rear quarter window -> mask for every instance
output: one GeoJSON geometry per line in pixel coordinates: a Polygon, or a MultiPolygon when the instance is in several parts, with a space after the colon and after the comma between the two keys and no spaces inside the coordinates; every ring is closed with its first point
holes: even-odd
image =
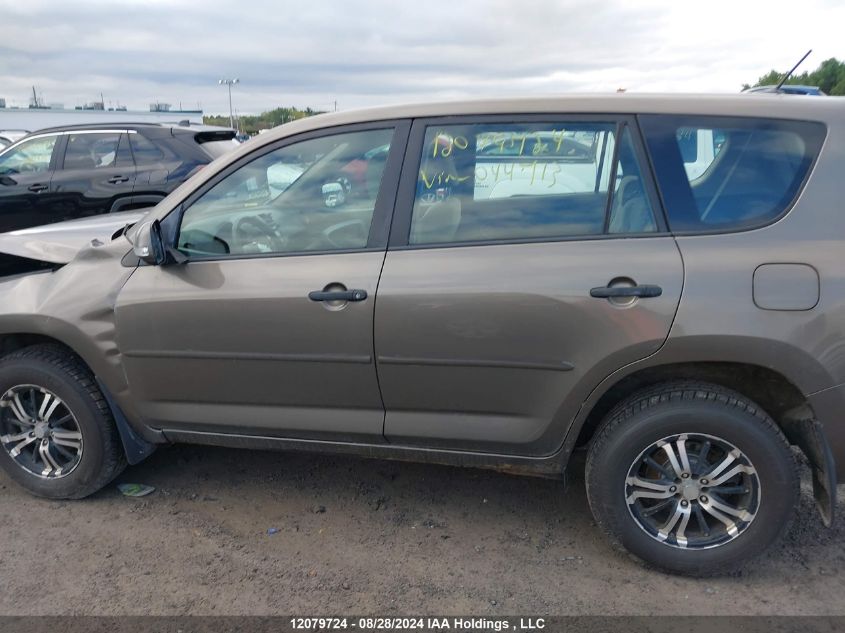
{"type": "Polygon", "coordinates": [[[135,162],[139,165],[149,165],[158,163],[165,160],[165,154],[157,145],[139,133],[129,135],[135,162]]]}
{"type": "Polygon", "coordinates": [[[826,131],[823,123],[749,118],[647,115],[640,118],[660,188],[666,204],[671,230],[678,232],[717,232],[749,229],[765,225],[781,217],[792,205],[799,194],[819,153],[826,131]]]}

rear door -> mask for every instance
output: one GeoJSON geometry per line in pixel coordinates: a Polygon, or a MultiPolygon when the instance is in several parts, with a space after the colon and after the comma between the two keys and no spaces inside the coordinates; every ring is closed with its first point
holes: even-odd
{"type": "Polygon", "coordinates": [[[645,163],[634,120],[626,117],[516,116],[417,121],[413,129],[376,307],[375,343],[379,380],[386,409],[385,435],[389,441],[403,444],[528,455],[548,455],[560,447],[567,425],[590,390],[612,371],[655,352],[667,337],[681,294],[683,270],[675,240],[668,234],[645,163]]]}
{"type": "Polygon", "coordinates": [[[134,191],[136,202],[153,205],[162,199],[196,170],[199,165],[207,164],[207,159],[202,162],[194,155],[202,155],[201,151],[191,148],[185,149],[181,144],[177,144],[170,129],[165,127],[158,128],[150,127],[139,130],[136,134],[130,135],[130,142],[135,163],[137,167],[137,174],[134,191]],[[186,159],[185,154],[191,158],[186,159]]]}
{"type": "Polygon", "coordinates": [[[120,209],[121,204],[129,203],[133,190],[136,172],[129,150],[126,130],[83,130],[68,133],[62,162],[54,175],[50,195],[51,206],[58,219],[70,219],[101,214],[120,209]]]}
{"type": "Polygon", "coordinates": [[[58,152],[63,144],[61,135],[52,134],[33,137],[8,150],[0,156],[0,232],[46,224],[56,220],[51,208],[49,194],[58,152]]]}

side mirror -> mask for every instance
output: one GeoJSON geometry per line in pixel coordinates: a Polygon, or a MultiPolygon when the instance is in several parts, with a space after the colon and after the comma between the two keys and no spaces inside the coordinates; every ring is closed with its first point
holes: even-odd
{"type": "Polygon", "coordinates": [[[142,223],[134,237],[133,252],[137,258],[148,264],[159,266],[170,263],[181,264],[186,263],[188,259],[186,255],[171,247],[166,246],[162,237],[160,224],[158,220],[142,223]]]}
{"type": "Polygon", "coordinates": [[[162,265],[165,261],[163,245],[161,239],[160,227],[158,221],[154,220],[140,225],[134,237],[133,246],[133,253],[139,259],[150,265],[162,265]]]}

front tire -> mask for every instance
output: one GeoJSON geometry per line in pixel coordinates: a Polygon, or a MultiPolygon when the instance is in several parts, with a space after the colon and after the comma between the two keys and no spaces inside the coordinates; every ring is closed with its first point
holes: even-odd
{"type": "Polygon", "coordinates": [[[645,562],[671,572],[701,576],[734,571],[772,545],[784,532],[794,514],[799,492],[797,466],[786,438],[768,415],[740,394],[712,384],[683,382],[660,385],[634,394],[609,413],[596,436],[587,458],[586,479],[589,503],[598,524],[618,543],[645,562]]]}
{"type": "Polygon", "coordinates": [[[55,499],[78,499],[92,494],[113,480],[126,467],[125,456],[111,412],[89,369],[74,355],[64,348],[54,345],[37,345],[14,352],[0,359],[0,466],[16,482],[35,495],[55,499]]]}

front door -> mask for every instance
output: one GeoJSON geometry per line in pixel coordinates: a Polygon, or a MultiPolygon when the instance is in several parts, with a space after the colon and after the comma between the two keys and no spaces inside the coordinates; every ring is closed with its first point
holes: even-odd
{"type": "Polygon", "coordinates": [[[57,220],[51,208],[49,195],[55,160],[55,156],[61,137],[57,135],[45,135],[29,139],[8,150],[0,156],[0,232],[47,224],[57,220]]]}
{"type": "Polygon", "coordinates": [[[655,352],[667,337],[681,294],[683,271],[678,249],[657,211],[659,206],[647,178],[632,119],[601,117],[544,118],[538,116],[416,122],[409,144],[415,157],[403,177],[391,241],[377,297],[375,345],[380,383],[386,408],[385,435],[390,442],[419,446],[538,456],[553,453],[561,444],[571,417],[595,385],[615,370],[655,352]]]}
{"type": "Polygon", "coordinates": [[[116,308],[119,342],[131,392],[146,423],[164,429],[322,439],[362,439],[381,442],[384,416],[373,359],[373,313],[376,289],[384,258],[386,235],[408,125],[388,123],[317,133],[288,140],[245,158],[211,180],[185,202],[183,215],[169,215],[162,224],[176,228],[174,244],[190,260],[183,265],[140,266],[120,293],[116,308]]]}

